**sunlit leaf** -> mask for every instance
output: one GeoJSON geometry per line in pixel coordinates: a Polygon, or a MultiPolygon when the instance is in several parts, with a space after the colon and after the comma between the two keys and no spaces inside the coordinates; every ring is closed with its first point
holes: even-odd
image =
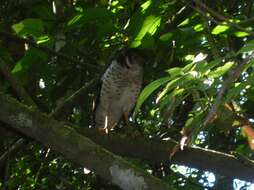
{"type": "Polygon", "coordinates": [[[195,64],[193,61],[192,63],[190,63],[184,66],[185,67],[181,70],[185,73],[189,71],[193,68],[194,68],[195,64]]]}
{"type": "Polygon", "coordinates": [[[212,30],[212,34],[215,35],[217,35],[222,33],[228,30],[230,27],[226,25],[218,25],[212,30]]]}
{"type": "Polygon", "coordinates": [[[238,54],[241,53],[252,51],[254,50],[254,40],[250,40],[252,41],[248,41],[238,52],[238,54]]]}
{"type": "Polygon", "coordinates": [[[29,18],[30,19],[25,19],[16,24],[12,25],[12,29],[20,36],[33,35],[37,37],[43,34],[44,30],[43,22],[39,19],[35,19],[29,18]]]}
{"type": "Polygon", "coordinates": [[[198,25],[194,26],[194,30],[197,32],[203,31],[204,29],[203,25],[201,24],[196,24],[198,25]]]}
{"type": "Polygon", "coordinates": [[[178,27],[187,25],[188,23],[189,25],[190,20],[191,19],[187,18],[179,24],[178,27]]]}
{"type": "Polygon", "coordinates": [[[182,82],[181,79],[182,78],[178,78],[171,80],[166,86],[163,90],[163,91],[159,93],[158,97],[156,99],[156,103],[158,103],[161,99],[162,98],[170,91],[182,82]]]}
{"type": "Polygon", "coordinates": [[[50,40],[49,36],[42,36],[37,39],[37,44],[40,44],[48,42],[50,40]]]}
{"type": "Polygon", "coordinates": [[[185,73],[181,70],[183,69],[179,67],[175,67],[167,70],[166,71],[172,78],[179,75],[183,75],[185,73]]]}
{"type": "Polygon", "coordinates": [[[79,22],[84,16],[83,14],[79,14],[75,15],[72,19],[68,21],[67,26],[70,26],[75,24],[79,22]]]}
{"type": "Polygon", "coordinates": [[[142,10],[140,10],[144,13],[149,7],[152,3],[152,0],[148,0],[141,5],[142,10]]]}
{"type": "Polygon", "coordinates": [[[140,30],[134,39],[131,45],[131,47],[138,47],[141,43],[142,40],[147,33],[150,33],[148,34],[153,35],[157,30],[160,25],[161,19],[161,17],[159,16],[149,15],[151,16],[146,17],[144,21],[140,30]]]}
{"type": "Polygon", "coordinates": [[[203,61],[196,63],[195,67],[195,71],[196,70],[202,74],[202,75],[204,74],[208,74],[210,71],[212,69],[222,62],[222,58],[217,58],[219,59],[216,59],[208,63],[207,61],[203,61]]]}
{"type": "Polygon", "coordinates": [[[237,37],[245,37],[250,35],[250,34],[245,32],[239,31],[237,32],[236,32],[233,34],[237,37]]]}
{"type": "Polygon", "coordinates": [[[173,96],[177,96],[183,94],[185,90],[184,88],[179,88],[181,89],[175,89],[172,94],[173,96]]]}
{"type": "Polygon", "coordinates": [[[224,75],[234,64],[234,62],[228,62],[222,66],[217,68],[213,71],[210,72],[208,76],[213,78],[217,78],[224,75]]]}
{"type": "Polygon", "coordinates": [[[169,77],[165,77],[158,79],[151,83],[143,89],[141,93],[138,98],[136,106],[134,110],[134,118],[136,114],[146,99],[157,89],[164,84],[168,82],[171,78],[171,77],[167,76],[169,77]]]}

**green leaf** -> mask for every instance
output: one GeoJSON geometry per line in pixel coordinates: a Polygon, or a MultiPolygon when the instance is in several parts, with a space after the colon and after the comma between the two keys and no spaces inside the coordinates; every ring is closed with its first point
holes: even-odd
{"type": "Polygon", "coordinates": [[[152,3],[152,0],[149,0],[145,2],[140,6],[142,10],[140,11],[143,13],[149,8],[152,3]]]}
{"type": "Polygon", "coordinates": [[[222,62],[222,58],[217,58],[219,59],[216,59],[208,63],[209,62],[204,61],[198,62],[196,63],[195,70],[196,70],[200,73],[202,74],[200,75],[205,75],[209,73],[211,69],[212,69],[222,62]]]}
{"type": "Polygon", "coordinates": [[[50,40],[49,36],[45,35],[46,36],[42,36],[37,39],[37,44],[42,44],[50,41],[50,40]]]}
{"type": "Polygon", "coordinates": [[[68,21],[67,26],[72,26],[80,22],[80,20],[85,16],[82,14],[79,14],[75,15],[72,19],[68,21]]]}
{"type": "Polygon", "coordinates": [[[190,18],[186,18],[185,20],[178,25],[178,27],[183,26],[185,26],[189,24],[190,22],[190,18]]]}
{"type": "Polygon", "coordinates": [[[234,62],[228,62],[222,66],[217,68],[213,71],[210,72],[208,76],[213,78],[217,78],[224,75],[234,64],[234,62]]]}
{"type": "Polygon", "coordinates": [[[212,34],[215,35],[217,35],[222,33],[228,30],[230,27],[226,25],[218,25],[212,30],[212,34]]]}
{"type": "Polygon", "coordinates": [[[131,44],[131,47],[138,47],[141,43],[142,40],[147,33],[148,33],[152,36],[157,30],[160,25],[161,19],[161,17],[159,16],[149,15],[151,16],[147,16],[144,21],[141,28],[138,33],[134,39],[131,44]]]}
{"type": "Polygon", "coordinates": [[[43,23],[40,19],[34,19],[28,18],[30,19],[25,19],[20,22],[16,24],[12,25],[12,29],[17,33],[17,35],[21,36],[32,35],[37,37],[41,36],[44,32],[44,28],[43,23]]]}
{"type": "Polygon", "coordinates": [[[225,101],[227,101],[227,102],[235,98],[240,95],[240,92],[247,87],[245,86],[248,85],[245,81],[245,83],[243,82],[241,83],[235,83],[233,88],[230,88],[226,96],[225,101]]]}
{"type": "Polygon", "coordinates": [[[243,37],[249,36],[250,34],[245,32],[239,31],[234,33],[235,36],[240,38],[243,37]]]}
{"type": "Polygon", "coordinates": [[[191,70],[192,70],[196,63],[192,62],[193,63],[190,63],[184,66],[182,70],[184,73],[189,72],[191,70]]]}
{"type": "Polygon", "coordinates": [[[254,50],[254,40],[252,40],[248,42],[236,53],[238,54],[247,52],[252,51],[254,50]]]}
{"type": "Polygon", "coordinates": [[[194,26],[194,30],[197,32],[203,31],[204,29],[203,25],[202,24],[198,24],[194,26]]]}
{"type": "Polygon", "coordinates": [[[185,91],[185,89],[183,88],[178,88],[180,89],[176,89],[172,92],[172,96],[175,97],[184,93],[185,91]]]}
{"type": "Polygon", "coordinates": [[[154,48],[154,43],[155,43],[153,38],[154,37],[150,35],[152,34],[147,33],[142,40],[141,48],[146,49],[150,49],[148,48],[152,49],[153,46],[154,48]]]}
{"type": "Polygon", "coordinates": [[[183,75],[184,73],[182,68],[178,67],[173,67],[175,68],[172,68],[166,71],[173,79],[175,76],[183,75]]]}
{"type": "Polygon", "coordinates": [[[160,41],[165,42],[169,42],[172,38],[173,37],[173,33],[169,32],[167,33],[166,33],[160,36],[159,39],[160,41]]]}
{"type": "Polygon", "coordinates": [[[35,48],[29,48],[25,53],[25,55],[17,62],[12,71],[12,73],[21,83],[22,84],[26,84],[27,82],[31,82],[27,79],[29,79],[29,73],[31,69],[31,67],[35,64],[37,65],[43,62],[46,62],[48,57],[47,54],[46,54],[35,48]]]}
{"type": "Polygon", "coordinates": [[[104,24],[108,22],[108,21],[112,21],[114,14],[110,11],[105,8],[87,8],[89,9],[85,9],[83,13],[79,13],[73,17],[69,22],[68,20],[67,26],[70,27],[74,27],[77,25],[84,25],[88,23],[94,23],[99,22],[100,24],[104,24]]]}
{"type": "Polygon", "coordinates": [[[170,91],[181,83],[181,79],[183,78],[178,78],[171,80],[166,86],[163,90],[158,96],[156,99],[156,102],[159,102],[161,99],[162,98],[170,91]]]}
{"type": "Polygon", "coordinates": [[[171,78],[172,77],[166,76],[168,77],[164,77],[156,80],[151,83],[144,88],[138,98],[136,106],[134,110],[134,112],[133,116],[134,118],[136,114],[146,99],[157,89],[162,85],[168,82],[171,78]]]}

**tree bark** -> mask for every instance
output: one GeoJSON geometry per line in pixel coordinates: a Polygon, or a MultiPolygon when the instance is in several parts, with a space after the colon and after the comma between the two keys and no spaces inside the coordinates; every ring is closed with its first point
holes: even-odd
{"type": "MultiPolygon", "coordinates": [[[[171,163],[176,164],[183,165],[207,171],[207,170],[223,176],[240,179],[245,181],[254,182],[254,161],[241,157],[232,155],[217,151],[201,148],[196,148],[186,147],[183,151],[179,151],[172,157],[171,163]]],[[[97,131],[82,127],[82,128],[75,129],[91,139],[98,144],[116,154],[123,156],[127,156],[142,159],[149,163],[153,164],[157,164],[163,162],[168,162],[170,153],[177,143],[171,140],[165,141],[150,139],[143,137],[133,138],[112,133],[107,135],[108,136],[98,133],[97,131]]]]}
{"type": "Polygon", "coordinates": [[[22,104],[10,97],[0,94],[0,120],[8,124],[13,128],[18,131],[36,140],[62,154],[67,158],[86,168],[90,169],[105,179],[115,184],[124,190],[133,190],[138,189],[143,190],[156,189],[160,190],[173,189],[161,180],[155,177],[132,165],[118,156],[115,155],[94,143],[93,141],[75,131],[74,129],[61,123],[38,111],[22,104]]]}

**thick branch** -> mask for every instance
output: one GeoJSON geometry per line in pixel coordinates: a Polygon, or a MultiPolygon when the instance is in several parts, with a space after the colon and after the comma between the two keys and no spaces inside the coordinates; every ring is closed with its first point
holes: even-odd
{"type": "MultiPolygon", "coordinates": [[[[172,141],[168,141],[154,140],[143,137],[135,138],[126,137],[115,134],[104,135],[99,133],[96,131],[82,127],[82,128],[77,129],[78,131],[91,139],[95,142],[109,150],[113,152],[122,156],[127,156],[131,157],[140,158],[148,162],[153,163],[158,163],[165,162],[169,160],[169,156],[176,144],[176,142],[172,141]]],[[[175,154],[173,158],[172,163],[184,165],[191,167],[198,168],[198,169],[211,171],[219,174],[223,176],[229,176],[227,177],[238,178],[247,181],[254,182],[254,161],[248,160],[248,164],[240,160],[235,156],[216,151],[200,148],[192,148],[186,147],[183,151],[179,151],[175,154]]]]}
{"type": "MultiPolygon", "coordinates": [[[[105,151],[103,148],[102,150],[88,139],[78,134],[74,131],[45,116],[42,116],[34,111],[30,111],[11,99],[6,99],[4,95],[0,95],[0,119],[11,125],[16,129],[31,137],[36,139],[45,145],[50,146],[70,159],[86,167],[89,167],[98,173],[103,172],[103,176],[106,165],[101,168],[101,164],[105,165],[104,155],[105,151]],[[98,159],[98,156],[101,157],[100,161],[96,160],[91,163],[88,159],[98,159]],[[90,156],[90,150],[95,151],[90,156]],[[90,158],[84,158],[86,154],[90,158]],[[91,145],[92,149],[87,150],[91,145]]],[[[158,163],[168,161],[170,152],[176,144],[170,141],[158,141],[140,137],[133,139],[129,137],[120,136],[115,134],[103,135],[94,130],[82,128],[83,129],[77,128],[78,131],[104,147],[115,153],[125,156],[129,156],[143,159],[151,163],[158,163]]],[[[241,179],[247,181],[254,182],[254,176],[253,172],[254,168],[254,164],[252,160],[247,164],[233,156],[219,152],[198,148],[187,148],[183,151],[179,151],[173,158],[172,163],[180,164],[204,170],[208,170],[222,175],[241,179]]]]}
{"type": "Polygon", "coordinates": [[[86,167],[92,170],[105,179],[112,182],[125,190],[136,189],[156,189],[160,190],[173,189],[166,184],[140,169],[133,166],[129,163],[117,156],[111,153],[97,145],[89,139],[78,133],[73,129],[60,123],[53,119],[50,119],[48,116],[40,114],[37,110],[32,110],[11,98],[4,95],[0,95],[0,120],[8,124],[13,128],[32,138],[33,138],[45,145],[48,146],[62,154],[67,158],[75,162],[84,167],[86,167]]]}

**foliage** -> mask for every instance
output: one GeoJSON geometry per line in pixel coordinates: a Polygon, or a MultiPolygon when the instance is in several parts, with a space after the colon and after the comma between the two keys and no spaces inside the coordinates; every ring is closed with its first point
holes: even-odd
{"type": "MultiPolygon", "coordinates": [[[[0,3],[0,58],[4,59],[13,74],[39,107],[40,111],[50,113],[69,96],[93,79],[98,78],[104,70],[110,57],[121,48],[127,46],[141,48],[146,53],[145,82],[144,88],[140,95],[134,112],[133,123],[139,127],[145,136],[157,138],[171,137],[179,142],[183,135],[188,137],[188,146],[193,145],[229,153],[235,152],[254,160],[253,147],[253,129],[254,99],[253,95],[254,87],[253,60],[250,56],[254,48],[253,33],[253,3],[249,1],[205,1],[207,7],[199,1],[167,1],[161,0],[155,1],[147,0],[139,1],[113,0],[109,1],[55,0],[51,1],[35,0],[18,1],[11,0],[0,3]],[[212,106],[218,103],[214,117],[204,124],[212,106]],[[244,117],[249,122],[247,127],[241,123],[244,117]],[[218,98],[218,94],[225,88],[223,95],[218,98]],[[27,39],[26,43],[17,39],[27,39]],[[12,34],[14,38],[5,34],[12,34]]],[[[1,171],[0,189],[4,186],[8,175],[8,189],[117,189],[101,179],[93,173],[83,174],[82,170],[55,153],[46,154],[47,150],[34,142],[30,142],[29,147],[20,151],[1,171]]],[[[135,164],[148,170],[152,170],[154,174],[163,179],[170,184],[174,184],[177,189],[202,189],[223,184],[223,176],[216,175],[216,181],[208,180],[213,174],[193,169],[186,170],[176,166],[165,165],[163,171],[160,170],[161,166],[148,166],[144,160],[135,164]]],[[[94,86],[64,120],[71,122],[83,127],[91,125],[91,108],[98,86],[94,86]]],[[[13,91],[11,84],[0,74],[0,91],[17,96],[13,91]]],[[[0,150],[3,154],[14,140],[6,137],[1,143],[0,150]]],[[[232,179],[226,185],[233,185],[232,179]]]]}

